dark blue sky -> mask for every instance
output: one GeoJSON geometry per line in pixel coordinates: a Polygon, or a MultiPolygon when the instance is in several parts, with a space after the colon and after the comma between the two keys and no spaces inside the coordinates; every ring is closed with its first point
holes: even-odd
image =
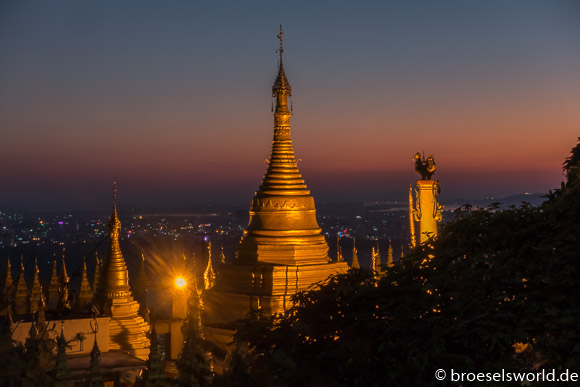
{"type": "Polygon", "coordinates": [[[317,200],[405,199],[406,187],[415,177],[410,159],[417,150],[435,154],[444,195],[449,198],[529,191],[547,191],[561,181],[561,163],[578,137],[580,120],[580,4],[576,1],[522,1],[456,1],[376,2],[318,1],[269,2],[115,1],[4,1],[0,6],[0,192],[0,206],[108,206],[111,181],[118,179],[123,201],[137,205],[163,203],[249,202],[263,174],[270,147],[272,125],[270,88],[276,73],[276,35],[279,24],[285,25],[285,66],[294,91],[293,140],[300,167],[317,200]]]}

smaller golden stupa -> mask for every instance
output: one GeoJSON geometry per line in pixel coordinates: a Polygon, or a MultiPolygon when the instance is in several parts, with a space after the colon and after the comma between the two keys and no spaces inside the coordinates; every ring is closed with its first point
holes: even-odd
{"type": "Polygon", "coordinates": [[[109,325],[109,349],[126,351],[142,359],[147,359],[149,352],[149,341],[148,336],[149,326],[138,313],[140,308],[139,303],[133,299],[129,283],[128,271],[119,243],[119,235],[121,227],[121,223],[118,217],[116,204],[117,190],[116,182],[114,183],[113,210],[109,224],[110,244],[109,253],[104,265],[95,298],[95,302],[104,314],[111,317],[109,325]]]}

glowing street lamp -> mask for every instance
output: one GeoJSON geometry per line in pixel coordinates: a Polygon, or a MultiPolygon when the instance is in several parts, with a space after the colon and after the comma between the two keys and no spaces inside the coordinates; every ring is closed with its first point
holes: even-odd
{"type": "Polygon", "coordinates": [[[177,277],[175,280],[175,286],[179,289],[183,289],[186,285],[187,284],[185,278],[181,277],[177,277]]]}

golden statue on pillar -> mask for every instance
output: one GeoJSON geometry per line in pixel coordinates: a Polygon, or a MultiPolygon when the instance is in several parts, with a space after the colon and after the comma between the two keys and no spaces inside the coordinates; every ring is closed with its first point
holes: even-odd
{"type": "Polygon", "coordinates": [[[440,192],[439,182],[431,179],[435,172],[436,166],[434,156],[430,155],[427,159],[419,153],[416,153],[413,158],[416,172],[421,175],[421,179],[416,182],[414,191],[415,197],[413,200],[413,187],[409,186],[409,216],[411,239],[411,245],[415,246],[417,242],[415,234],[415,222],[419,222],[420,243],[437,237],[437,223],[441,221],[443,206],[440,205],[437,197],[440,192]]]}

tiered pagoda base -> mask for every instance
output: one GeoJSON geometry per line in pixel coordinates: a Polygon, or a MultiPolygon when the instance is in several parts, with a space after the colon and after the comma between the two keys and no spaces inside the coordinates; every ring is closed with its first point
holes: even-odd
{"type": "Polygon", "coordinates": [[[228,324],[246,317],[252,313],[265,316],[283,312],[292,306],[291,297],[299,291],[305,290],[327,279],[330,275],[346,272],[348,268],[347,262],[306,265],[280,265],[262,262],[251,265],[233,264],[223,265],[220,269],[219,280],[213,289],[205,290],[203,296],[205,313],[204,326],[207,338],[226,349],[232,341],[233,330],[228,329],[228,324]]]}
{"type": "Polygon", "coordinates": [[[138,302],[134,300],[131,295],[124,298],[113,298],[111,301],[111,319],[109,325],[109,335],[110,339],[109,346],[110,350],[121,350],[126,351],[141,359],[146,360],[149,354],[149,347],[150,343],[148,337],[149,325],[138,313],[140,306],[138,302]]]}

